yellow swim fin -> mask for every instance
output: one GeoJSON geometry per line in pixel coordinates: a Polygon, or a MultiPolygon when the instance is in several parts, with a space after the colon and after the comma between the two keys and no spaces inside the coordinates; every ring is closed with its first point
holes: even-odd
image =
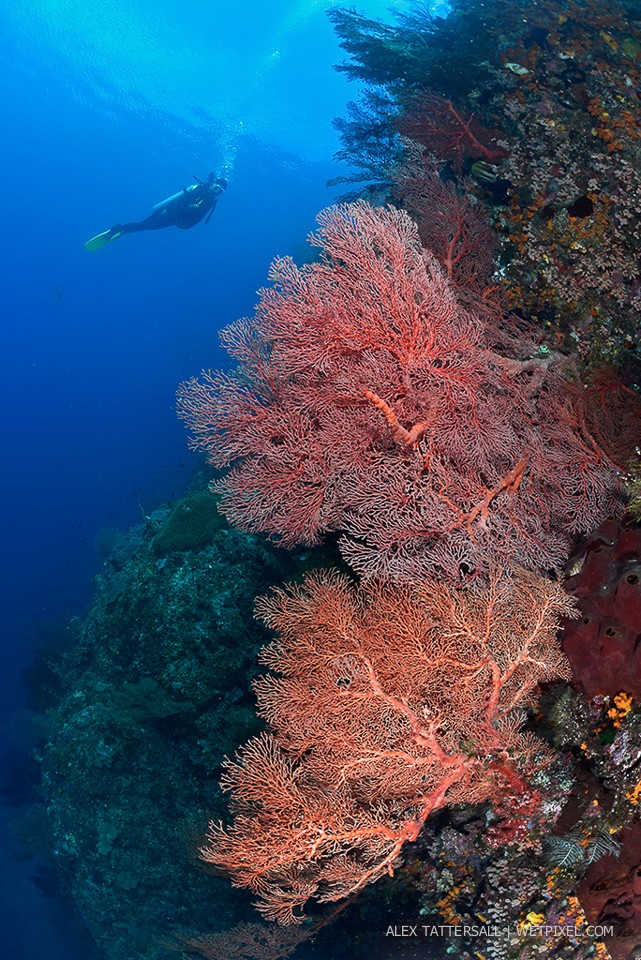
{"type": "Polygon", "coordinates": [[[90,252],[95,252],[123,234],[119,231],[114,231],[109,229],[93,237],[84,244],[86,250],[90,252]]]}

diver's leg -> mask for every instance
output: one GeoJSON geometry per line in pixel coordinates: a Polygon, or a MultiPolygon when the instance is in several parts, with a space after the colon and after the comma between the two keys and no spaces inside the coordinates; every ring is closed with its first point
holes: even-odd
{"type": "Polygon", "coordinates": [[[158,229],[162,228],[169,225],[167,216],[165,211],[161,210],[157,210],[142,221],[129,223],[115,226],[112,230],[122,233],[130,233],[158,229]]]}
{"type": "Polygon", "coordinates": [[[125,234],[158,229],[171,225],[175,221],[170,211],[164,207],[153,211],[151,215],[141,222],[132,222],[124,224],[116,224],[106,231],[102,232],[85,243],[85,248],[91,252],[98,250],[114,240],[125,234]]]}

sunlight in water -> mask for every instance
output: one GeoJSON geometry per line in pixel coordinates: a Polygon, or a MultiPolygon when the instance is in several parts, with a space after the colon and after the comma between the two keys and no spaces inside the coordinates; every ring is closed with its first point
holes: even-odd
{"type": "Polygon", "coordinates": [[[242,0],[232,6],[201,1],[190,4],[187,10],[176,0],[153,4],[146,0],[107,0],[99,5],[85,0],[17,0],[0,14],[12,32],[18,31],[26,44],[33,46],[39,59],[61,67],[79,100],[96,98],[104,104],[125,107],[141,113],[159,113],[179,119],[193,130],[211,135],[212,123],[264,137],[278,124],[279,114],[294,116],[301,111],[287,103],[301,94],[286,87],[280,76],[285,60],[289,66],[289,77],[299,58],[301,74],[317,66],[332,83],[331,67],[336,57],[329,45],[331,34],[325,18],[325,0],[300,0],[292,4],[266,2],[258,6],[253,0],[242,0]],[[311,63],[297,34],[315,20],[328,39],[327,63],[311,63]]]}
{"type": "MultiPolygon", "coordinates": [[[[300,143],[329,142],[332,119],[353,92],[330,68],[341,58],[326,17],[327,0],[263,0],[240,0],[232,5],[196,0],[185,7],[179,0],[106,0],[98,5],[90,0],[15,0],[0,12],[0,26],[19,33],[25,46],[33,47],[38,59],[60,69],[79,100],[95,102],[117,112],[124,108],[143,115],[158,115],[178,125],[194,140],[220,140],[223,154],[240,133],[279,142],[301,130],[300,143]],[[292,85],[291,76],[297,76],[301,83],[292,85]]],[[[361,7],[369,17],[389,16],[389,0],[363,0],[361,7]]],[[[395,9],[410,10],[414,0],[400,0],[395,9]]]]}

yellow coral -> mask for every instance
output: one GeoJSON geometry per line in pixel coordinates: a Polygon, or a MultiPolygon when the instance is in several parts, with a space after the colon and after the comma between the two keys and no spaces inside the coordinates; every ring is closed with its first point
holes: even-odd
{"type": "Polygon", "coordinates": [[[610,34],[605,32],[606,31],[601,31],[600,35],[609,48],[615,53],[618,49],[619,44],[617,40],[610,34]]]}
{"type": "Polygon", "coordinates": [[[641,778],[636,784],[631,791],[626,792],[626,797],[632,805],[637,805],[641,798],[641,778]]]}
{"type": "Polygon", "coordinates": [[[631,695],[625,692],[621,692],[615,695],[614,700],[615,705],[622,715],[626,715],[632,709],[633,699],[631,695]]]}
{"type": "Polygon", "coordinates": [[[544,921],[545,917],[544,913],[539,913],[532,911],[528,913],[525,919],[525,923],[534,926],[538,926],[544,921]]]}
{"type": "Polygon", "coordinates": [[[595,944],[595,956],[596,960],[612,960],[611,956],[603,942],[599,942],[595,944]]]}

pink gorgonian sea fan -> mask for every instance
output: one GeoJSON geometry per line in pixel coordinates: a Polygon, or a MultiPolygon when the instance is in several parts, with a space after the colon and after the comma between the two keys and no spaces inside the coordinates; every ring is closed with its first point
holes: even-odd
{"type": "Polygon", "coordinates": [[[331,902],[350,896],[393,870],[407,843],[415,842],[428,818],[447,805],[491,800],[497,811],[507,806],[512,812],[503,825],[527,831],[528,818],[537,816],[542,798],[530,780],[550,763],[551,755],[543,743],[522,729],[523,711],[540,681],[570,677],[568,665],[556,642],[560,616],[575,615],[573,603],[558,583],[521,569],[512,578],[492,568],[487,590],[474,583],[466,591],[427,581],[415,586],[373,582],[355,588],[347,577],[329,569],[320,571],[257,602],[257,615],[277,636],[259,658],[270,671],[254,683],[260,712],[269,730],[245,745],[235,759],[225,761],[222,787],[230,793],[233,822],[228,828],[212,822],[202,858],[231,875],[234,885],[250,889],[258,898],[258,908],[266,918],[285,925],[300,923],[308,901],[331,902]]]}
{"type": "Polygon", "coordinates": [[[319,229],[309,240],[321,252],[318,261],[299,268],[288,258],[276,259],[271,269],[272,286],[262,290],[254,318],[236,321],[221,332],[221,341],[238,365],[230,372],[209,372],[180,386],[178,412],[193,433],[193,446],[204,451],[215,468],[229,468],[217,485],[223,514],[240,529],[265,532],[286,546],[317,543],[327,531],[340,531],[342,554],[361,576],[412,582],[430,574],[457,581],[496,562],[534,568],[560,568],[576,536],[621,507],[622,491],[616,466],[588,428],[571,363],[557,353],[540,351],[521,337],[504,337],[500,348],[487,320],[466,310],[456,298],[440,265],[421,245],[415,224],[405,212],[358,203],[329,207],[318,216],[319,229]]]}

